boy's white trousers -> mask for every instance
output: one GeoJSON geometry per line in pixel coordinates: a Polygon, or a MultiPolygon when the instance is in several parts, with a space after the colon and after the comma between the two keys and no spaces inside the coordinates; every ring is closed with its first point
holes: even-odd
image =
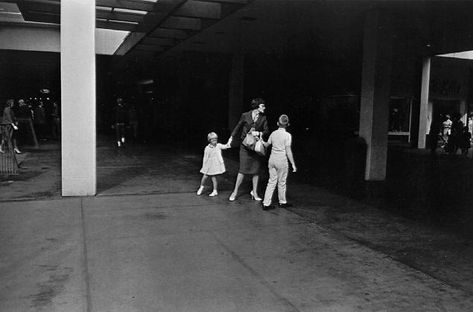
{"type": "Polygon", "coordinates": [[[278,187],[278,194],[279,204],[287,204],[286,195],[286,184],[288,173],[288,162],[287,157],[276,158],[270,157],[268,165],[269,171],[269,178],[264,197],[263,205],[267,206],[271,205],[272,197],[277,184],[278,187]]]}

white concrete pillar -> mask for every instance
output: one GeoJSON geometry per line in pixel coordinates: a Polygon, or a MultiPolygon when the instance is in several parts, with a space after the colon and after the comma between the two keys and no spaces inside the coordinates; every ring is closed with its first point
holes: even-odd
{"type": "Polygon", "coordinates": [[[96,191],[96,80],[95,55],[95,0],[62,0],[61,5],[61,66],[62,144],[62,196],[84,196],[95,195],[96,191]]]}
{"type": "Polygon", "coordinates": [[[228,116],[228,126],[231,131],[236,125],[244,109],[243,96],[244,98],[244,56],[242,52],[236,52],[233,56],[232,61],[232,65],[230,73],[229,84],[229,93],[228,116]]]}
{"type": "Polygon", "coordinates": [[[377,11],[372,11],[367,13],[364,30],[361,95],[360,118],[360,136],[367,142],[367,153],[366,160],[365,179],[369,181],[381,181],[385,179],[386,175],[389,111],[389,105],[391,78],[391,64],[392,60],[391,33],[388,17],[377,11]]]}
{"type": "Polygon", "coordinates": [[[432,58],[428,57],[423,60],[422,74],[421,91],[420,107],[419,116],[419,123],[418,142],[417,147],[420,149],[424,149],[426,146],[426,136],[429,131],[429,93],[430,79],[431,59],[432,58]]]}
{"type": "Polygon", "coordinates": [[[459,112],[460,110],[461,120],[465,126],[467,123],[467,105],[466,100],[461,100],[460,103],[459,112]]]}

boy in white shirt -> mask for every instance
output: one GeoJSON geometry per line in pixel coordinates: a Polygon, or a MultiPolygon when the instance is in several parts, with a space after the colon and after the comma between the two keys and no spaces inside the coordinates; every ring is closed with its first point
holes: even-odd
{"type": "Polygon", "coordinates": [[[288,161],[292,164],[293,172],[297,171],[291,147],[292,141],[292,135],[285,130],[289,125],[289,117],[283,114],[279,117],[278,124],[279,129],[272,132],[267,142],[263,142],[266,147],[272,144],[271,153],[268,164],[269,170],[269,178],[264,197],[263,206],[263,210],[268,210],[276,208],[271,205],[272,197],[277,184],[278,188],[279,207],[287,207],[291,206],[287,203],[286,196],[286,182],[289,168],[288,161]]]}

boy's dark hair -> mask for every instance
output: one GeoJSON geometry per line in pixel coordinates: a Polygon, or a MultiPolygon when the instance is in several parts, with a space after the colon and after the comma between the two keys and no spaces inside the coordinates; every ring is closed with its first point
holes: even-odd
{"type": "Polygon", "coordinates": [[[288,127],[289,125],[289,117],[285,114],[284,114],[280,116],[278,120],[278,125],[281,127],[288,127]]]}

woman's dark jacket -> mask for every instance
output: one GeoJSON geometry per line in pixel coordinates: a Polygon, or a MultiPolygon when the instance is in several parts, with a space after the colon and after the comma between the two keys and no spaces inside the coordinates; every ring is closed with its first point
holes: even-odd
{"type": "Polygon", "coordinates": [[[265,115],[259,114],[258,119],[254,123],[252,116],[252,111],[250,111],[242,114],[240,119],[238,123],[233,130],[231,136],[235,138],[236,137],[243,141],[247,134],[254,128],[254,131],[262,132],[262,138],[266,138],[269,133],[268,123],[265,115]]]}

